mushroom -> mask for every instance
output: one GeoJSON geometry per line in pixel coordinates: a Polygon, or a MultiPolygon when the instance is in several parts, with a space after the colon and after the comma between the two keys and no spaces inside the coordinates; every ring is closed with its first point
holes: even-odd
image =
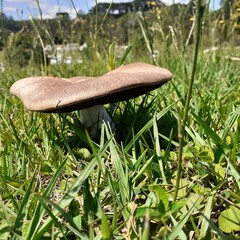
{"type": "Polygon", "coordinates": [[[172,78],[172,74],[169,70],[148,64],[138,62],[140,63],[133,63],[122,66],[99,77],[92,77],[80,76],[67,79],[66,78],[50,77],[41,77],[43,76],[25,78],[17,81],[10,87],[10,92],[20,98],[27,109],[33,111],[49,113],[60,112],[69,112],[75,110],[81,110],[80,117],[80,121],[87,127],[95,125],[98,128],[102,121],[108,122],[114,130],[114,125],[112,122],[103,105],[108,103],[112,103],[137,97],[161,86],[172,78]]]}

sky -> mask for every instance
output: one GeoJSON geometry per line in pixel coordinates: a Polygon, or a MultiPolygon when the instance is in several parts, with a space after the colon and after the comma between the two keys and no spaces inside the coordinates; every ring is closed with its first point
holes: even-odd
{"type": "MultiPolygon", "coordinates": [[[[68,12],[72,18],[76,18],[76,13],[74,9],[73,4],[74,4],[76,9],[84,11],[86,14],[95,4],[97,0],[42,0],[0,0],[0,10],[4,12],[8,17],[12,16],[16,20],[21,20],[39,17],[40,15],[39,9],[36,2],[39,2],[40,10],[41,8],[43,18],[54,18],[57,12],[68,12]]],[[[174,1],[175,3],[179,2],[183,3],[187,3],[188,0],[162,0],[165,4],[170,4],[174,1]]],[[[216,9],[219,5],[219,0],[210,0],[214,1],[211,5],[216,9]]],[[[113,2],[130,2],[133,0],[113,0],[113,2]]],[[[111,0],[98,0],[97,2],[111,2],[111,0]]]]}

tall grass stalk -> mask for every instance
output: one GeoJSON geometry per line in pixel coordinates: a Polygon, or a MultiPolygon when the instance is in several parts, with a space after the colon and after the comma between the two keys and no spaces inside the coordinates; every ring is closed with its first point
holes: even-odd
{"type": "Polygon", "coordinates": [[[195,27],[195,42],[193,59],[193,63],[187,92],[182,121],[180,119],[179,128],[179,149],[178,162],[178,166],[176,180],[176,187],[174,196],[174,200],[176,200],[178,195],[179,188],[182,174],[183,150],[185,138],[185,128],[188,120],[189,112],[190,102],[192,95],[193,86],[195,77],[196,70],[198,59],[199,46],[201,35],[202,23],[202,19],[205,6],[206,5],[202,3],[202,0],[197,0],[196,5],[195,27]]]}
{"type": "Polygon", "coordinates": [[[156,62],[154,58],[153,51],[154,53],[153,44],[153,39],[149,32],[149,29],[148,24],[145,17],[144,13],[143,12],[141,17],[143,20],[143,25],[140,19],[138,17],[138,22],[143,36],[144,38],[145,44],[146,42],[147,49],[150,55],[152,62],[152,63],[156,65],[156,62]]]}

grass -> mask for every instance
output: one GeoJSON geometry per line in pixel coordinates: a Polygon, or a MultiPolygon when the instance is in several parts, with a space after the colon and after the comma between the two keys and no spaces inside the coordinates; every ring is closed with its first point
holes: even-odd
{"type": "MultiPolygon", "coordinates": [[[[171,58],[166,57],[167,61],[162,64],[173,72],[174,76],[173,80],[159,89],[139,98],[119,103],[115,107],[107,106],[117,128],[115,135],[103,124],[97,137],[93,139],[79,122],[79,112],[74,112],[67,114],[52,114],[32,113],[25,110],[20,101],[9,93],[9,88],[14,81],[29,75],[41,74],[41,70],[30,66],[24,69],[8,69],[0,75],[1,86],[0,115],[0,239],[220,239],[239,239],[239,220],[240,186],[239,182],[240,140],[239,134],[240,124],[240,95],[238,63],[220,56],[206,54],[201,51],[204,45],[200,45],[199,57],[197,62],[187,119],[184,126],[185,136],[183,143],[181,163],[181,179],[177,178],[179,151],[180,146],[178,137],[179,123],[185,109],[185,94],[188,88],[188,81],[192,67],[192,56],[187,53],[191,46],[182,55],[174,49],[166,48],[171,58]],[[180,187],[176,195],[176,184],[180,187]]],[[[48,67],[47,72],[51,75],[60,75],[66,77],[77,75],[94,75],[102,71],[95,61],[95,68],[89,69],[93,61],[85,59],[82,65],[48,67]]],[[[94,54],[93,59],[105,65],[105,69],[120,65],[122,59],[115,59],[112,44],[106,59],[94,54]]],[[[126,62],[140,60],[135,55],[122,58],[126,62]]],[[[153,58],[145,53],[144,62],[151,62],[153,58]]],[[[164,60],[163,56],[155,63],[160,64],[164,60]]]]}

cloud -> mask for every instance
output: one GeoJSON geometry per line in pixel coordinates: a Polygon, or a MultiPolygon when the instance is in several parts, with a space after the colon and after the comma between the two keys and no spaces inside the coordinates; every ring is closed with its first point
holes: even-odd
{"type": "Polygon", "coordinates": [[[76,13],[70,1],[58,0],[39,0],[39,8],[36,2],[36,0],[5,0],[4,3],[4,12],[6,12],[8,16],[9,15],[13,15],[17,19],[23,19],[21,18],[27,19],[30,17],[37,18],[35,17],[40,17],[40,13],[41,11],[42,18],[53,18],[55,17],[57,12],[68,12],[71,18],[75,18],[76,17],[76,13]]]}
{"type": "MultiPolygon", "coordinates": [[[[30,13],[31,16],[39,18],[40,16],[40,12],[41,10],[42,18],[47,19],[53,18],[55,17],[57,12],[68,12],[71,18],[75,18],[76,17],[76,13],[74,9],[71,5],[67,6],[66,3],[64,4],[59,1],[59,4],[51,3],[51,1],[44,0],[40,0],[42,1],[39,1],[39,9],[35,1],[34,0],[35,4],[31,6],[30,13]]],[[[28,0],[23,0],[26,1],[30,1],[28,0]]],[[[15,1],[13,0],[12,0],[10,1],[15,1]]],[[[18,0],[14,0],[16,1],[18,0]]],[[[54,2],[56,2],[55,0],[54,2]]]]}
{"type": "Polygon", "coordinates": [[[16,13],[17,12],[17,8],[15,7],[6,7],[5,6],[4,11],[8,12],[12,12],[16,13]]]}
{"type": "Polygon", "coordinates": [[[42,1],[44,2],[40,4],[41,11],[47,16],[52,18],[55,17],[57,12],[65,12],[69,13],[69,14],[71,18],[75,18],[76,17],[76,13],[73,7],[71,6],[67,6],[60,3],[59,5],[57,4],[52,4],[47,1],[42,1]]]}

